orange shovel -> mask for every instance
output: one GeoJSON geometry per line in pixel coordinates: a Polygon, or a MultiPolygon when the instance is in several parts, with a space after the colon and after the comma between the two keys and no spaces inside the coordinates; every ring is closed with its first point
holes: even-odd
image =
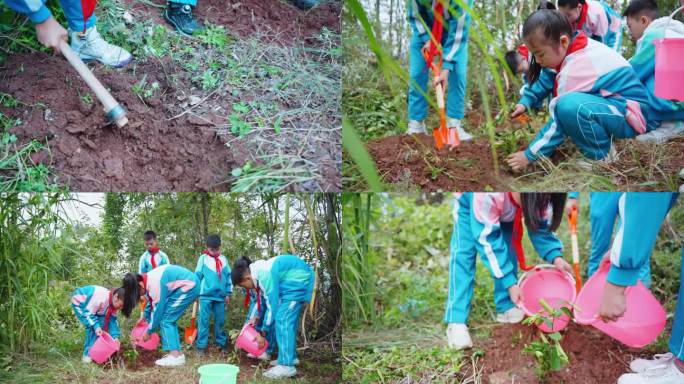
{"type": "Polygon", "coordinates": [[[192,345],[197,335],[197,330],[195,322],[196,320],[197,302],[196,300],[193,304],[192,316],[191,323],[190,327],[186,327],[185,330],[185,337],[184,339],[187,345],[192,345]]]}
{"type": "Polygon", "coordinates": [[[576,290],[579,294],[581,287],[581,279],[579,265],[579,253],[577,235],[577,227],[578,211],[576,206],[572,206],[571,212],[568,216],[569,225],[571,237],[572,249],[573,261],[573,265],[575,276],[576,286],[576,290]]]}
{"type": "MultiPolygon", "coordinates": [[[[433,129],[433,136],[435,140],[435,144],[438,149],[442,149],[444,145],[449,143],[449,137],[450,131],[447,126],[446,119],[444,89],[441,84],[435,85],[436,98],[439,110],[440,118],[440,127],[433,129]]],[[[442,57],[440,53],[438,56],[437,64],[430,62],[429,52],[426,48],[422,52],[423,56],[433,73],[434,78],[438,78],[442,67],[442,57]]],[[[453,130],[453,135],[456,136],[452,138],[453,146],[458,146],[460,143],[456,130],[453,130]]]]}

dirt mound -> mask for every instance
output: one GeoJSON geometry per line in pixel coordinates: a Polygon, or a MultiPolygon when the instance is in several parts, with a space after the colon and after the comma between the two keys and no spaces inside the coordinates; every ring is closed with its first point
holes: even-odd
{"type": "Polygon", "coordinates": [[[0,91],[12,95],[28,108],[24,115],[16,116],[16,110],[0,110],[5,114],[22,119],[22,124],[11,130],[22,143],[33,139],[48,143],[50,152],[34,154],[34,162],[53,163],[60,184],[66,184],[73,190],[84,192],[93,191],[228,191],[230,186],[225,183],[240,151],[239,145],[228,148],[216,136],[215,132],[202,124],[191,114],[172,120],[168,119],[176,110],[169,110],[177,103],[175,91],[167,81],[164,69],[161,64],[147,63],[133,63],[125,71],[108,69],[100,65],[94,66],[94,73],[128,112],[129,124],[122,129],[106,124],[106,118],[98,100],[93,100],[87,87],[65,60],[43,54],[13,54],[6,64],[8,70],[0,73],[0,91]],[[146,74],[148,81],[158,81],[161,95],[144,100],[133,92],[132,87],[137,81],[133,74],[146,74]]]}
{"type": "MultiPolygon", "coordinates": [[[[421,134],[419,135],[404,135],[394,136],[373,140],[367,143],[367,149],[373,158],[380,173],[386,182],[395,184],[408,183],[415,185],[426,191],[475,191],[496,190],[505,185],[501,180],[497,180],[494,174],[492,155],[489,142],[485,140],[476,140],[472,142],[465,142],[455,149],[450,151],[448,149],[436,150],[432,136],[421,134]]],[[[501,177],[507,177],[501,169],[501,177]]]]}
{"type": "Polygon", "coordinates": [[[255,33],[267,36],[273,36],[273,40],[288,45],[294,41],[308,38],[319,34],[322,28],[325,27],[336,32],[340,31],[341,2],[337,0],[328,1],[307,11],[300,10],[286,0],[263,1],[259,0],[198,0],[197,13],[200,19],[205,19],[214,24],[224,25],[227,30],[242,37],[246,37],[255,33]]]}
{"type": "Polygon", "coordinates": [[[647,351],[631,349],[591,327],[572,324],[563,332],[562,346],[569,358],[569,365],[557,372],[551,372],[542,381],[535,375],[535,359],[530,355],[522,352],[523,346],[535,338],[536,328],[517,324],[508,326],[499,326],[494,328],[491,336],[486,339],[480,349],[484,350],[482,378],[484,383],[499,382],[499,379],[509,382],[533,384],[538,383],[573,383],[578,384],[615,383],[620,375],[629,372],[629,364],[634,358],[650,356],[647,351]]]}

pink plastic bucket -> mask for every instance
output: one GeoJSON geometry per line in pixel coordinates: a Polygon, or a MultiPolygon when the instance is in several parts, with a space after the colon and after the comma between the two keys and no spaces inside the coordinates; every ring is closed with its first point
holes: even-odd
{"type": "MultiPolygon", "coordinates": [[[[574,303],[576,297],[575,282],[573,278],[570,274],[561,271],[551,265],[545,265],[539,265],[522,275],[519,282],[522,299],[522,309],[529,316],[543,312],[544,315],[548,315],[547,311],[541,306],[540,299],[543,299],[551,308],[558,309],[565,307],[572,309],[568,303],[574,303]]],[[[546,333],[559,331],[563,329],[568,325],[570,318],[564,314],[563,316],[555,318],[551,327],[544,323],[538,325],[539,329],[546,333]]]]}
{"type": "Polygon", "coordinates": [[[147,322],[143,320],[138,322],[131,332],[131,337],[135,345],[143,348],[149,350],[155,350],[158,346],[160,342],[160,339],[157,333],[152,333],[149,340],[146,342],[142,341],[142,338],[148,326],[147,322]]]}
{"type": "Polygon", "coordinates": [[[598,271],[588,280],[578,295],[576,303],[575,317],[576,323],[591,325],[630,347],[641,348],[653,342],[663,330],[666,322],[666,313],[664,309],[650,291],[640,281],[634,286],[628,287],[625,292],[626,300],[626,313],[615,322],[604,322],[597,317],[610,265],[608,260],[600,266],[598,271]]]}
{"type": "Polygon", "coordinates": [[[265,352],[268,346],[268,342],[265,343],[263,348],[259,349],[258,344],[256,340],[258,333],[256,329],[252,326],[246,323],[236,340],[236,346],[255,356],[260,356],[264,352],[265,352]]]}
{"type": "MultiPolygon", "coordinates": [[[[684,60],[684,38],[663,38],[654,40],[655,50],[655,80],[654,93],[658,97],[670,100],[684,101],[684,60]]],[[[680,6],[671,16],[671,18],[678,12],[684,8],[680,6]]],[[[666,24],[665,33],[667,33],[668,26],[666,24]]]]}
{"type": "Polygon", "coordinates": [[[119,350],[120,346],[120,342],[112,338],[107,332],[103,332],[96,340],[89,350],[89,355],[96,363],[101,364],[108,360],[111,356],[119,350]]]}

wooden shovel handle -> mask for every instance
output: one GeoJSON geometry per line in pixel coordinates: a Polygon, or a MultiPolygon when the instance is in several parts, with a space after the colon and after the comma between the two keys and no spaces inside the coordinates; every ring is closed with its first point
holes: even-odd
{"type": "Polygon", "coordinates": [[[59,48],[62,54],[95,94],[102,104],[109,119],[116,123],[119,128],[125,126],[128,122],[125,111],[82,61],[71,48],[68,43],[61,40],[59,48]]]}
{"type": "Polygon", "coordinates": [[[192,317],[192,319],[195,319],[196,317],[197,306],[197,302],[196,300],[193,304],[192,317]]]}

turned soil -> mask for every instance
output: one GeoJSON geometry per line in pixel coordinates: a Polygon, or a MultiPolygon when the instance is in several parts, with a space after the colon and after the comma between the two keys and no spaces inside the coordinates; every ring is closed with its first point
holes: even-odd
{"type": "Polygon", "coordinates": [[[633,359],[650,355],[647,351],[631,349],[591,327],[572,324],[565,330],[561,332],[563,336],[561,344],[569,359],[569,365],[556,372],[551,372],[541,381],[535,373],[536,360],[530,355],[522,352],[523,347],[535,338],[536,328],[517,324],[508,326],[499,326],[494,328],[491,336],[484,340],[478,348],[484,350],[482,375],[484,384],[509,383],[567,383],[580,384],[615,383],[620,375],[629,372],[629,364],[633,359]]]}
{"type": "Polygon", "coordinates": [[[404,183],[417,186],[425,191],[474,191],[497,190],[506,185],[502,180],[509,176],[503,168],[500,169],[502,179],[497,180],[493,167],[491,147],[488,141],[484,139],[478,139],[472,142],[463,142],[457,147],[451,151],[445,148],[439,150],[435,147],[432,136],[421,134],[393,136],[374,140],[367,143],[367,148],[384,180],[394,184],[400,184],[404,183]]]}

